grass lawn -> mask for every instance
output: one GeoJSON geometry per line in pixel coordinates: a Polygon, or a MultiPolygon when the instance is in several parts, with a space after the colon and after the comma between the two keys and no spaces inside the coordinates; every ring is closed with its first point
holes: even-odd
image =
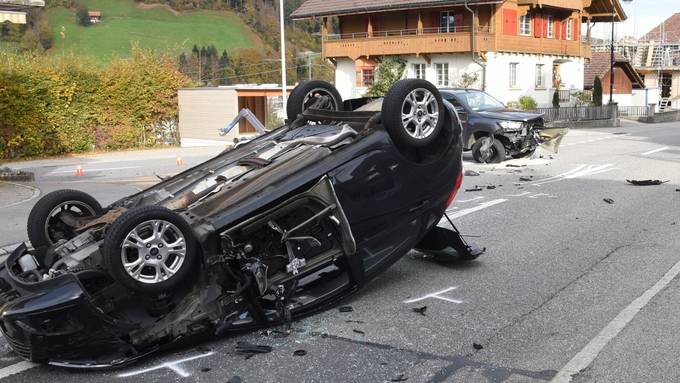
{"type": "Polygon", "coordinates": [[[172,51],[176,53],[182,50],[190,51],[194,44],[201,46],[214,44],[220,53],[223,49],[248,48],[261,48],[262,44],[258,37],[249,29],[235,13],[222,11],[195,11],[178,13],[164,7],[141,8],[131,0],[80,0],[86,3],[90,11],[102,11],[102,22],[86,27],[78,25],[75,18],[75,10],[58,7],[47,9],[54,36],[54,46],[51,50],[51,54],[55,55],[63,53],[90,56],[102,64],[114,57],[126,57],[130,55],[132,43],[138,43],[140,47],[172,51]],[[61,26],[65,27],[65,40],[60,37],[61,26]]]}

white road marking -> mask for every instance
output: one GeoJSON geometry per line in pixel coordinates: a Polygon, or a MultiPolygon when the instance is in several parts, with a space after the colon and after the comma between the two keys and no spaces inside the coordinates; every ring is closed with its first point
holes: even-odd
{"type": "Polygon", "coordinates": [[[14,375],[30,369],[38,366],[39,364],[34,363],[29,361],[22,361],[15,364],[0,369],[0,379],[3,379],[12,375],[14,375]]]}
{"type": "Polygon", "coordinates": [[[668,147],[664,147],[656,149],[640,154],[644,156],[645,156],[660,152],[668,149],[668,147]]]}
{"type": "Polygon", "coordinates": [[[528,192],[524,192],[519,194],[512,195],[508,195],[508,197],[522,197],[533,193],[526,191],[528,192]]]}
{"type": "Polygon", "coordinates": [[[159,365],[145,369],[143,369],[126,373],[118,374],[117,377],[121,378],[134,376],[142,374],[149,372],[167,368],[171,370],[181,377],[187,378],[192,375],[182,368],[179,364],[213,355],[215,352],[209,352],[207,353],[174,361],[169,362],[165,362],[159,365]]]}
{"type": "Polygon", "coordinates": [[[478,211],[497,205],[504,202],[509,201],[506,199],[498,199],[492,200],[487,202],[481,203],[477,206],[470,208],[463,209],[454,213],[449,215],[449,218],[453,220],[478,211]]]}
{"type": "Polygon", "coordinates": [[[557,198],[556,196],[544,193],[537,193],[537,194],[527,197],[533,199],[537,199],[540,197],[557,198]]]}
{"type": "Polygon", "coordinates": [[[649,302],[675,278],[680,274],[680,262],[678,262],[657,282],[650,288],[626,307],[594,338],[562,368],[550,383],[567,383],[572,381],[573,376],[586,368],[592,363],[607,344],[618,335],[649,302]]]}
{"type": "Polygon", "coordinates": [[[573,179],[579,177],[598,174],[603,173],[610,171],[615,170],[612,164],[605,164],[603,165],[589,165],[584,170],[585,165],[580,166],[568,172],[552,177],[536,181],[531,185],[538,186],[559,181],[566,179],[573,179]]]}
{"type": "Polygon", "coordinates": [[[480,196],[467,200],[456,201],[459,203],[465,203],[480,200],[486,198],[481,196],[480,196]]]}
{"type": "Polygon", "coordinates": [[[442,296],[440,295],[456,289],[458,288],[454,286],[455,287],[449,287],[443,290],[434,293],[428,294],[422,297],[406,300],[402,302],[407,304],[416,302],[431,298],[446,301],[451,303],[460,304],[464,302],[462,301],[442,296]]]}
{"type": "Polygon", "coordinates": [[[5,205],[0,206],[0,208],[6,208],[18,205],[29,201],[34,199],[38,197],[41,193],[40,189],[36,188],[32,186],[15,183],[14,182],[0,181],[0,183],[3,182],[19,187],[27,189],[34,191],[33,192],[32,196],[24,200],[17,202],[12,203],[5,205]]]}
{"type": "MultiPolygon", "coordinates": [[[[85,173],[90,172],[95,172],[108,171],[115,170],[136,169],[141,167],[139,166],[128,166],[126,167],[122,167],[100,168],[96,168],[92,169],[83,167],[83,169],[85,173]]],[[[75,172],[75,168],[71,170],[65,170],[55,171],[51,172],[48,174],[49,176],[59,174],[73,173],[75,172]]]]}

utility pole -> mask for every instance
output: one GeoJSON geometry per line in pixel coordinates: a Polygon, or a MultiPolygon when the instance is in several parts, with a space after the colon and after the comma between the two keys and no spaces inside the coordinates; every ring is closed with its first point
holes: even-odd
{"type": "Polygon", "coordinates": [[[611,30],[610,63],[610,95],[609,104],[613,103],[614,74],[614,66],[615,58],[614,49],[615,29],[614,31],[615,25],[615,5],[614,0],[611,0],[612,10],[611,30]]]}
{"type": "Polygon", "coordinates": [[[312,57],[311,55],[307,55],[308,67],[308,80],[312,80],[312,57]]]}
{"type": "Polygon", "coordinates": [[[285,39],[284,0],[279,0],[280,14],[280,21],[281,53],[282,75],[282,92],[283,108],[286,109],[287,99],[287,90],[286,67],[285,39]]]}

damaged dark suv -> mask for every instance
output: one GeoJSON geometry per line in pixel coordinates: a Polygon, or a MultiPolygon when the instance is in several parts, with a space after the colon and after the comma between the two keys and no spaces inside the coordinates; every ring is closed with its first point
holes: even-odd
{"type": "Polygon", "coordinates": [[[326,308],[352,293],[414,248],[439,257],[473,260],[482,252],[464,241],[450,222],[438,226],[462,182],[461,129],[455,113],[430,83],[418,80],[401,80],[383,98],[342,101],[336,89],[326,82],[310,81],[296,86],[288,102],[289,123],[145,190],[102,208],[96,199],[80,191],[62,190],[47,194],[35,205],[28,219],[28,236],[35,250],[21,244],[0,267],[0,328],[14,352],[33,361],[74,368],[118,367],[159,350],[207,338],[281,324],[326,308]]]}
{"type": "Polygon", "coordinates": [[[556,152],[563,137],[569,129],[553,128],[546,128],[542,114],[519,111],[510,109],[502,103],[487,93],[472,89],[441,89],[442,97],[454,106],[463,125],[463,150],[471,150],[473,158],[476,162],[485,163],[501,163],[509,157],[518,158],[531,156],[540,145],[556,152]]]}

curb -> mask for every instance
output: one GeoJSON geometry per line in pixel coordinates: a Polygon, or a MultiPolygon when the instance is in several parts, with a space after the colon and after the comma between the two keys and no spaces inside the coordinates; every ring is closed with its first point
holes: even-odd
{"type": "Polygon", "coordinates": [[[35,178],[34,173],[30,172],[25,172],[21,171],[14,173],[15,172],[9,173],[0,173],[0,181],[25,182],[34,182],[35,178]]]}

